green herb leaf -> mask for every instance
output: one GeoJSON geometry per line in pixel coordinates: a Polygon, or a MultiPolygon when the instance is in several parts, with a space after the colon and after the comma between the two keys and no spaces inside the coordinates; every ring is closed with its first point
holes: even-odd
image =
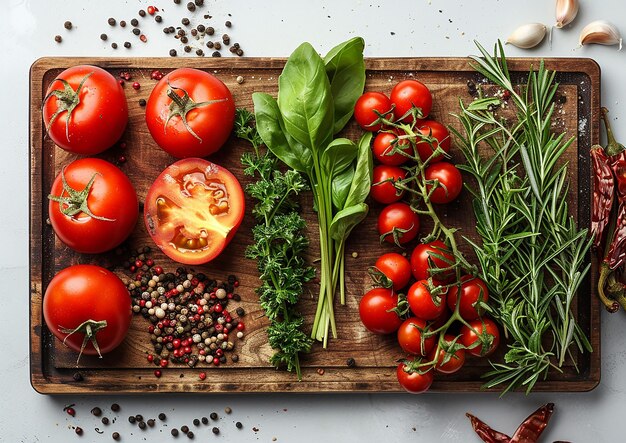
{"type": "Polygon", "coordinates": [[[373,162],[372,153],[370,146],[372,135],[371,131],[363,135],[359,141],[358,146],[357,162],[355,167],[355,171],[351,186],[344,207],[348,207],[363,203],[369,194],[372,182],[373,170],[373,162]]]}
{"type": "Polygon", "coordinates": [[[353,206],[348,207],[338,212],[334,217],[330,225],[329,234],[332,239],[338,242],[340,242],[347,238],[350,233],[360,222],[364,220],[368,212],[368,206],[364,203],[360,203],[353,206]]]}

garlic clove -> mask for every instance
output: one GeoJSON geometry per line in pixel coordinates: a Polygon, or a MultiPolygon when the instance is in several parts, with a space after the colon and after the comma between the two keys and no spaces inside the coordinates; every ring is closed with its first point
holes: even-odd
{"type": "Polygon", "coordinates": [[[578,12],[579,8],[579,4],[578,0],[556,0],[556,21],[555,28],[561,28],[571,23],[575,18],[578,12]]]}
{"type": "Polygon", "coordinates": [[[547,29],[545,25],[541,23],[533,23],[529,24],[523,25],[514,30],[512,34],[508,38],[506,42],[507,43],[523,49],[529,49],[539,44],[544,39],[547,29]]]}
{"type": "Polygon", "coordinates": [[[603,20],[597,20],[590,23],[583,28],[580,35],[580,45],[592,44],[613,45],[619,44],[619,50],[622,50],[622,38],[618,29],[612,24],[603,20]]]}

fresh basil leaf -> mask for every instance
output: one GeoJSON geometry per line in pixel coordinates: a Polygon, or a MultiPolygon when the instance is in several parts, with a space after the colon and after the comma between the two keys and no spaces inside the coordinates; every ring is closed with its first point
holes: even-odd
{"type": "Polygon", "coordinates": [[[336,138],[323,151],[321,157],[321,165],[324,172],[332,179],[337,174],[342,172],[352,164],[357,155],[358,148],[354,142],[346,138],[336,138]]]}
{"type": "Polygon", "coordinates": [[[263,141],[270,151],[286,164],[290,167],[298,171],[306,173],[312,169],[313,165],[313,160],[311,151],[291,137],[284,131],[284,123],[276,100],[268,94],[256,92],[252,96],[254,106],[256,125],[258,131],[263,141]]]}
{"type": "Polygon", "coordinates": [[[354,167],[348,167],[343,172],[336,174],[331,183],[332,199],[333,205],[335,209],[340,210],[344,208],[347,197],[351,187],[355,171],[354,167]]]}
{"type": "Polygon", "coordinates": [[[278,105],[282,115],[286,132],[303,145],[315,152],[319,152],[329,144],[332,139],[333,131],[334,113],[333,100],[330,85],[322,59],[310,44],[305,42],[298,47],[289,57],[279,78],[278,105]]]}
{"type": "Polygon", "coordinates": [[[365,82],[365,66],[363,57],[364,41],[361,37],[356,37],[338,45],[329,51],[324,60],[327,75],[329,79],[334,103],[334,122],[333,133],[335,134],[342,130],[352,116],[357,99],[363,94],[365,82]]]}
{"type": "Polygon", "coordinates": [[[364,220],[368,212],[368,205],[364,203],[359,203],[359,204],[345,208],[337,213],[332,220],[329,230],[329,234],[333,240],[340,242],[347,238],[354,227],[356,227],[360,222],[364,220]]]}
{"type": "Polygon", "coordinates": [[[357,161],[354,175],[348,196],[345,203],[345,207],[349,207],[364,202],[369,194],[372,182],[373,168],[373,161],[370,146],[372,135],[371,131],[363,135],[359,141],[358,148],[357,161]]]}

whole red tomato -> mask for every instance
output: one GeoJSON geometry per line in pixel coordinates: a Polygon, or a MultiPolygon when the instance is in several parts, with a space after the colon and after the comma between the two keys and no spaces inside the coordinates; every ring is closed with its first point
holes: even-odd
{"type": "MultiPolygon", "coordinates": [[[[489,298],[489,293],[486,284],[479,278],[468,275],[461,276],[461,294],[459,308],[459,313],[464,320],[469,321],[477,319],[485,311],[476,305],[479,300],[486,303],[489,298]]],[[[449,287],[447,302],[450,310],[454,311],[457,303],[458,291],[458,286],[449,287]]]]}
{"type": "Polygon", "coordinates": [[[176,158],[205,157],[219,150],[227,140],[232,130],[235,117],[235,105],[230,90],[221,80],[209,73],[201,70],[189,68],[179,68],[164,76],[157,84],[151,93],[146,106],[146,120],[150,133],[158,145],[167,152],[176,158]]]}
{"type": "MultiPolygon", "coordinates": [[[[435,190],[430,195],[430,201],[437,204],[444,204],[449,203],[456,199],[461,192],[463,185],[463,180],[460,171],[453,164],[446,162],[438,162],[427,167],[424,174],[426,180],[437,180],[439,184],[435,190]]],[[[428,185],[429,192],[433,185],[428,185]]]]}
{"type": "Polygon", "coordinates": [[[407,243],[414,239],[417,235],[419,231],[420,223],[418,215],[405,203],[393,203],[384,208],[379,214],[377,226],[379,234],[386,241],[390,243],[396,243],[400,245],[407,243]]]}
{"type": "Polygon", "coordinates": [[[43,119],[49,136],[59,147],[73,153],[83,155],[94,155],[102,152],[117,142],[124,132],[128,119],[128,110],[124,91],[116,79],[106,71],[96,66],[80,65],[65,70],[49,85],[43,105],[43,119]]]}
{"type": "Polygon", "coordinates": [[[379,92],[366,92],[358,99],[355,105],[354,115],[357,122],[363,130],[373,132],[379,131],[381,128],[381,124],[372,125],[379,117],[375,111],[383,115],[387,114],[391,107],[390,99],[384,94],[379,92]]]}
{"type": "MultiPolygon", "coordinates": [[[[433,139],[429,141],[420,141],[415,144],[420,158],[423,162],[430,158],[438,146],[447,153],[450,151],[451,141],[448,129],[440,123],[434,120],[426,120],[418,122],[416,129],[424,136],[433,139]]],[[[437,155],[430,160],[431,164],[441,161],[444,157],[443,155],[437,155]]]]}
{"type": "Polygon", "coordinates": [[[404,116],[402,121],[407,122],[413,121],[412,116],[405,114],[413,107],[420,108],[422,113],[421,119],[426,118],[430,113],[432,106],[432,96],[428,88],[422,83],[416,80],[410,79],[399,82],[393,87],[390,97],[391,101],[394,106],[394,116],[396,120],[400,120],[404,116]]]}
{"type": "Polygon", "coordinates": [[[207,263],[219,255],[234,236],[243,219],[245,208],[245,198],[242,188],[235,176],[224,168],[206,160],[198,158],[189,158],[177,162],[167,167],[153,183],[148,192],[144,207],[144,218],[148,232],[156,244],[164,253],[177,262],[193,265],[207,263]]]}
{"type": "Polygon", "coordinates": [[[380,203],[387,204],[395,202],[401,199],[405,191],[398,191],[394,185],[394,182],[403,181],[406,177],[406,171],[399,167],[383,165],[379,165],[373,168],[372,184],[370,194],[374,200],[380,203]]]}
{"type": "Polygon", "coordinates": [[[394,152],[394,148],[397,146],[401,148],[405,152],[410,155],[412,155],[411,148],[407,139],[399,140],[397,133],[387,132],[381,132],[375,137],[372,147],[373,156],[382,164],[392,166],[399,166],[405,163],[408,159],[408,157],[399,152],[394,152]]]}
{"type": "Polygon", "coordinates": [[[130,295],[123,282],[113,273],[99,266],[87,265],[75,265],[62,270],[50,281],[43,297],[43,311],[45,323],[51,332],[73,350],[89,355],[104,354],[116,348],[124,339],[128,330],[132,316],[130,295]]]}
{"type": "Polygon", "coordinates": [[[465,364],[465,349],[459,346],[458,341],[454,343],[455,336],[447,334],[443,336],[446,348],[440,347],[437,352],[437,347],[434,347],[429,356],[429,360],[434,361],[436,358],[435,371],[445,374],[451,374],[457,372],[465,364]]]}
{"type": "Polygon", "coordinates": [[[405,352],[415,355],[422,356],[426,356],[433,348],[436,344],[436,334],[425,338],[423,336],[427,326],[427,322],[416,317],[411,317],[403,322],[398,329],[397,333],[398,343],[405,352]]]}
{"type": "Polygon", "coordinates": [[[429,243],[423,244],[419,244],[413,251],[410,259],[413,276],[418,280],[425,280],[431,277],[435,278],[440,281],[446,283],[450,281],[454,276],[454,272],[450,270],[442,272],[433,272],[432,264],[435,269],[440,269],[449,268],[454,261],[454,258],[446,244],[438,239],[429,243]],[[446,259],[446,260],[439,258],[431,254],[435,254],[446,259]]]}
{"type": "Polygon", "coordinates": [[[391,252],[384,254],[378,258],[374,265],[376,269],[386,276],[392,283],[394,291],[399,291],[407,285],[411,277],[411,269],[409,261],[405,257],[400,254],[391,252]]]}
{"type": "Polygon", "coordinates": [[[365,328],[374,333],[379,334],[390,334],[396,331],[402,323],[401,319],[393,309],[397,308],[398,297],[391,289],[379,288],[374,288],[365,294],[362,298],[359,304],[359,312],[360,318],[365,328]]]}
{"type": "Polygon", "coordinates": [[[487,317],[483,317],[469,322],[470,328],[466,326],[462,327],[460,332],[461,336],[460,341],[467,349],[468,353],[474,356],[482,357],[490,355],[497,349],[500,341],[500,333],[497,324],[487,317]],[[473,345],[478,342],[478,345],[473,345]]]}
{"type": "Polygon", "coordinates": [[[135,190],[129,179],[120,169],[108,162],[95,158],[85,158],[74,161],[62,169],[52,185],[48,210],[50,221],[55,232],[61,241],[71,248],[82,253],[100,253],[113,249],[124,241],[134,229],[138,216],[138,202],[135,190]]]}
{"type": "Polygon", "coordinates": [[[433,370],[431,369],[427,370],[427,372],[423,372],[411,369],[411,367],[404,362],[401,362],[397,367],[396,374],[400,384],[408,393],[419,394],[428,391],[432,384],[434,379],[433,370]]]}
{"type": "MultiPolygon", "coordinates": [[[[434,296],[430,289],[430,285],[428,280],[420,280],[412,285],[409,289],[406,296],[411,312],[417,317],[424,320],[437,320],[446,310],[446,294],[444,292],[434,296]]],[[[438,283],[433,280],[432,287],[437,287],[438,283]]]]}

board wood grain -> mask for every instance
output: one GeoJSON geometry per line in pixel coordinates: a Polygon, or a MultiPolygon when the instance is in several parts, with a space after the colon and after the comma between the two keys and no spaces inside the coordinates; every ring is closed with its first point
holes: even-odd
{"type": "MultiPolygon", "coordinates": [[[[147,329],[148,321],[134,316],[128,337],[120,347],[102,359],[87,356],[76,365],[76,356],[56,340],[42,321],[42,298],[47,285],[56,272],[72,264],[89,263],[111,266],[119,264],[120,258],[113,253],[92,256],[75,253],[58,241],[47,222],[47,196],[53,180],[62,167],[77,157],[58,148],[45,134],[41,114],[41,103],[48,85],[63,69],[78,64],[98,65],[116,76],[124,69],[142,84],[138,92],[126,85],[130,122],[123,137],[126,148],[114,147],[98,156],[115,163],[122,153],[128,160],[119,167],[129,176],[142,201],[153,179],[175,159],[157,147],[149,134],[139,100],[147,99],[154,83],[149,77],[153,68],[166,72],[179,67],[194,67],[214,73],[231,89],[237,106],[252,109],[251,93],[260,90],[276,95],[278,77],[286,60],[269,58],[184,59],[159,58],[45,58],[34,62],[30,74],[30,354],[31,384],[40,393],[258,392],[395,392],[401,390],[395,378],[395,361],[403,355],[393,337],[380,337],[367,332],[359,322],[357,301],[370,286],[366,270],[381,253],[396,249],[390,245],[379,245],[375,227],[375,216],[382,207],[372,202],[370,215],[354,232],[347,245],[346,272],[347,304],[335,308],[339,339],[331,340],[327,350],[316,344],[313,351],[302,359],[303,380],[299,383],[293,374],[272,368],[267,362],[271,352],[265,334],[267,323],[253,289],[259,284],[255,263],[242,257],[245,247],[252,242],[251,231],[254,221],[250,213],[253,202],[248,200],[246,216],[234,240],[217,260],[194,269],[219,280],[235,273],[240,281],[241,306],[245,309],[246,337],[236,343],[237,364],[200,367],[208,374],[205,382],[198,379],[199,368],[169,367],[158,380],[153,374],[155,367],[146,361],[145,355],[152,350],[147,329]],[[72,375],[79,370],[83,381],[75,382],[72,375]],[[355,358],[356,367],[346,365],[347,358],[355,358]],[[245,78],[242,84],[236,82],[238,76],[245,78]]],[[[555,114],[554,131],[565,131],[576,138],[566,155],[571,179],[570,206],[581,227],[590,225],[590,170],[588,156],[590,146],[599,140],[600,74],[598,65],[590,59],[546,59],[547,66],[558,71],[560,103],[555,114]]],[[[463,58],[367,59],[367,89],[388,92],[398,80],[416,77],[430,88],[434,96],[433,116],[444,123],[459,127],[451,114],[458,110],[458,97],[470,101],[466,81],[482,81],[463,58]]],[[[576,313],[580,325],[590,338],[595,353],[574,355],[578,371],[570,361],[561,373],[550,373],[548,379],[537,384],[536,391],[583,391],[593,389],[600,380],[600,311],[592,285],[596,270],[584,282],[577,300],[576,313]]],[[[477,392],[482,384],[481,376],[488,367],[487,359],[470,359],[458,374],[436,378],[432,390],[450,392],[477,392]]],[[[250,146],[232,136],[222,150],[208,159],[230,169],[245,186],[251,180],[243,175],[240,157],[250,146]]],[[[474,236],[474,220],[468,198],[462,198],[440,210],[447,224],[461,228],[465,235],[474,236]]],[[[316,219],[313,213],[311,196],[307,194],[301,199],[311,245],[307,258],[313,263],[319,250],[316,219]]],[[[318,285],[310,284],[299,307],[310,323],[314,315],[318,285]]],[[[129,249],[152,244],[141,219],[127,243],[129,249]]],[[[510,65],[517,81],[522,81],[531,64],[537,65],[539,61],[530,59],[510,59],[510,65]]],[[[154,261],[169,271],[178,266],[159,252],[153,252],[154,261]]],[[[352,122],[343,133],[355,140],[361,132],[352,122]]],[[[462,161],[453,141],[453,156],[456,161],[462,161]]],[[[471,256],[471,250],[464,244],[463,249],[471,256]]]]}

